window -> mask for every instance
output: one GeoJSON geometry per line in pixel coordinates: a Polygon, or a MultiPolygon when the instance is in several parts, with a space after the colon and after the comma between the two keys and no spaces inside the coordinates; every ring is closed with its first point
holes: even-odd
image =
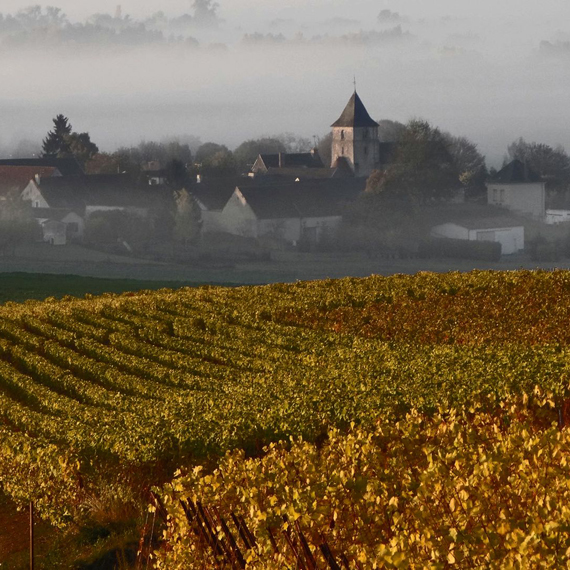
{"type": "Polygon", "coordinates": [[[341,130],[341,140],[344,140],[345,138],[345,131],[343,130],[341,130]]]}
{"type": "Polygon", "coordinates": [[[345,151],[345,149],[343,145],[341,149],[341,153],[344,157],[345,151]]]}
{"type": "Polygon", "coordinates": [[[498,191],[495,187],[493,190],[493,198],[492,198],[494,202],[497,202],[498,200],[498,191]]]}
{"type": "Polygon", "coordinates": [[[504,189],[500,189],[499,203],[503,204],[505,200],[505,191],[504,189]]]}

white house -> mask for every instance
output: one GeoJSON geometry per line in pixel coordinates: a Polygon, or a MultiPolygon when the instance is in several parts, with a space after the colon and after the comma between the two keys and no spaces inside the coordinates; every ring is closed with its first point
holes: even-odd
{"type": "Polygon", "coordinates": [[[520,225],[517,221],[506,218],[496,217],[498,218],[474,219],[466,221],[445,223],[432,228],[430,233],[431,237],[457,239],[473,241],[486,241],[497,242],[501,244],[501,254],[511,254],[516,253],[524,249],[524,226],[520,225]]]}
{"type": "Polygon", "coordinates": [[[269,237],[293,244],[303,241],[310,243],[318,243],[326,233],[335,229],[341,222],[344,210],[364,189],[365,180],[353,178],[317,180],[283,183],[275,185],[243,186],[237,187],[221,212],[219,222],[224,231],[231,234],[254,238],[269,237]]]}
{"type": "Polygon", "coordinates": [[[546,211],[546,196],[545,183],[538,174],[531,169],[527,164],[517,160],[513,160],[495,175],[487,184],[488,204],[505,208],[516,213],[544,220],[546,211]]]}

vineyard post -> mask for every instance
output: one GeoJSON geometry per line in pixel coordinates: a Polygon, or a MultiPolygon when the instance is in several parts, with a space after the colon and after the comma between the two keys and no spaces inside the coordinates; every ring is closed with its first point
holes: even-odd
{"type": "Polygon", "coordinates": [[[34,506],[33,501],[30,501],[29,508],[29,533],[30,545],[29,549],[30,553],[30,570],[34,570],[34,506]]]}

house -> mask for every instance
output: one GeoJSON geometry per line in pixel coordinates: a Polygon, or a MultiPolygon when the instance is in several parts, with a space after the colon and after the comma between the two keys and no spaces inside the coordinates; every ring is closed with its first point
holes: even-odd
{"type": "Polygon", "coordinates": [[[225,228],[221,219],[222,211],[238,186],[251,185],[255,183],[252,179],[244,177],[233,176],[231,177],[219,177],[205,178],[199,177],[196,183],[186,188],[195,200],[201,210],[202,220],[202,233],[213,233],[224,232],[225,228]]]}
{"type": "Polygon", "coordinates": [[[269,237],[295,245],[302,241],[318,243],[328,231],[335,229],[341,221],[347,205],[355,200],[359,194],[364,191],[365,180],[351,179],[312,180],[301,182],[288,182],[275,185],[241,185],[236,188],[220,214],[219,225],[226,233],[255,238],[269,237]]]}
{"type": "Polygon", "coordinates": [[[5,200],[12,196],[19,196],[32,179],[38,180],[51,177],[62,176],[57,167],[35,166],[13,166],[5,165],[0,167],[0,200],[5,200]]]}
{"type": "Polygon", "coordinates": [[[456,239],[474,241],[486,241],[497,242],[501,244],[501,254],[513,254],[523,250],[525,245],[524,238],[524,226],[520,224],[520,221],[512,218],[498,216],[487,218],[476,218],[468,219],[456,222],[450,222],[439,225],[432,228],[430,233],[431,237],[456,239]]]}
{"type": "Polygon", "coordinates": [[[158,189],[144,185],[140,185],[127,174],[108,175],[72,176],[47,179],[39,181],[32,179],[22,193],[22,199],[32,202],[32,208],[41,208],[62,209],[74,211],[85,219],[95,212],[102,211],[121,210],[144,217],[148,216],[150,208],[160,197],[164,197],[164,188],[158,189]]]}
{"type": "Polygon", "coordinates": [[[33,216],[43,224],[50,222],[57,222],[66,224],[66,235],[68,239],[82,237],[86,222],[91,215],[97,212],[122,211],[147,219],[151,218],[156,219],[161,217],[163,211],[170,208],[173,198],[171,189],[164,186],[152,186],[138,182],[125,173],[115,175],[100,175],[56,177],[30,181],[20,196],[23,200],[31,202],[33,216]]]}
{"type": "Polygon", "coordinates": [[[516,213],[544,220],[546,211],[546,195],[545,184],[540,175],[533,171],[527,164],[517,160],[513,160],[492,177],[487,184],[487,190],[488,204],[502,207],[516,213]]]}
{"type": "Polygon", "coordinates": [[[267,153],[259,154],[250,171],[255,175],[260,174],[266,174],[271,170],[295,169],[300,170],[324,169],[324,165],[316,148],[313,148],[310,152],[304,153],[288,153],[284,152],[274,153],[267,153]]]}

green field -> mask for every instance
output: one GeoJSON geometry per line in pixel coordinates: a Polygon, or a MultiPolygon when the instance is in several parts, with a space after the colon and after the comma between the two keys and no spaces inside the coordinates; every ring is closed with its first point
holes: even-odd
{"type": "MultiPolygon", "coordinates": [[[[51,297],[60,298],[67,296],[82,297],[86,294],[97,295],[105,293],[121,293],[129,291],[150,290],[165,288],[177,288],[183,286],[185,282],[175,281],[139,280],[135,279],[111,279],[42,273],[22,273],[0,273],[0,304],[9,301],[23,302],[30,299],[41,300],[51,297]]],[[[189,286],[195,283],[188,283],[189,286]]]]}
{"type": "Polygon", "coordinates": [[[147,505],[158,499],[172,515],[168,528],[158,518],[154,544],[164,569],[213,567],[216,563],[186,520],[179,500],[199,500],[228,518],[237,512],[255,535],[257,547],[240,546],[254,568],[283,568],[299,562],[284,551],[304,533],[308,548],[323,566],[319,542],[323,540],[353,568],[373,560],[380,567],[412,561],[434,567],[472,559],[483,565],[504,562],[533,566],[541,558],[556,566],[567,562],[569,515],[566,511],[569,446],[566,436],[570,366],[570,273],[525,271],[403,275],[238,288],[202,287],[7,304],[0,308],[0,485],[6,499],[24,505],[33,500],[39,515],[53,526],[38,567],[50,568],[59,555],[69,565],[124,549],[131,554],[142,534],[149,545],[147,505]],[[523,519],[515,508],[518,502],[539,509],[523,519]],[[451,495],[456,484],[465,514],[454,516],[458,499],[451,495]],[[466,539],[486,526],[487,536],[476,541],[466,539]],[[351,532],[335,533],[330,517],[351,532]],[[165,529],[170,544],[160,544],[156,538],[165,529]],[[489,519],[491,497],[497,497],[497,509],[489,519]],[[267,534],[275,531],[279,556],[267,534]],[[266,445],[289,441],[268,453],[266,445]],[[515,485],[515,469],[525,484],[515,485]],[[542,504],[532,493],[541,488],[542,504]],[[331,474],[334,480],[322,481],[322,473],[331,474]],[[438,500],[421,500],[438,492],[438,500]]]}

